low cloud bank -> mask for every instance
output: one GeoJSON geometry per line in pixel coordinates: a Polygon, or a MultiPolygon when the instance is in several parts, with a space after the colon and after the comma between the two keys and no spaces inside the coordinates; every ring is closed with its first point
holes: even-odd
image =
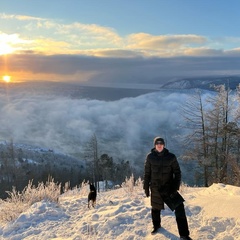
{"type": "Polygon", "coordinates": [[[8,140],[12,139],[16,143],[23,143],[50,148],[68,154],[78,154],[82,153],[86,144],[95,133],[97,137],[99,146],[99,154],[106,153],[115,158],[127,160],[133,163],[143,162],[147,153],[152,147],[152,139],[157,135],[163,136],[167,141],[167,145],[175,152],[178,135],[182,132],[178,125],[181,121],[180,107],[186,101],[188,94],[184,92],[179,93],[167,91],[160,91],[133,98],[125,98],[118,101],[107,102],[105,101],[80,99],[71,99],[64,97],[47,97],[43,95],[28,95],[20,94],[12,96],[8,96],[5,94],[0,94],[0,140],[8,140]]]}
{"type": "Polygon", "coordinates": [[[98,85],[107,84],[130,83],[134,84],[138,83],[153,84],[165,84],[175,79],[210,76],[232,76],[240,74],[239,68],[240,60],[239,54],[233,55],[223,54],[223,56],[194,56],[172,57],[142,57],[138,56],[129,58],[127,57],[113,57],[109,58],[90,56],[59,54],[47,56],[35,53],[24,53],[9,55],[7,59],[0,55],[0,71],[6,72],[6,65],[14,81],[37,80],[67,81],[66,80],[78,83],[85,83],[98,85]]]}

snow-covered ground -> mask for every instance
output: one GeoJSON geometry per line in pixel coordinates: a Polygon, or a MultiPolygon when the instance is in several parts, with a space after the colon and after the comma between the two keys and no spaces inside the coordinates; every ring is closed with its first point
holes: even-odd
{"type": "MultiPolygon", "coordinates": [[[[150,211],[150,199],[145,197],[142,189],[136,187],[133,192],[127,188],[122,188],[106,192],[100,192],[97,197],[97,204],[95,209],[87,209],[87,190],[83,191],[76,190],[70,191],[62,195],[59,200],[59,204],[44,201],[33,204],[28,210],[23,213],[14,221],[6,225],[0,226],[0,239],[20,240],[24,239],[33,240],[58,240],[62,239],[73,240],[97,239],[106,240],[131,240],[152,239],[156,240],[173,239],[179,239],[174,215],[167,206],[162,213],[162,228],[157,234],[152,236],[150,233],[152,227],[150,211]]],[[[235,240],[240,239],[240,188],[235,186],[219,184],[214,184],[207,188],[202,188],[182,187],[181,192],[185,199],[185,206],[192,238],[195,240],[205,240],[209,239],[222,240],[235,240]]]]}

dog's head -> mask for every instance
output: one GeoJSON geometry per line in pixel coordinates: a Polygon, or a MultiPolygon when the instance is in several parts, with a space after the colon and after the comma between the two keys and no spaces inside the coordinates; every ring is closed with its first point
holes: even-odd
{"type": "Polygon", "coordinates": [[[90,190],[92,191],[96,191],[96,190],[95,186],[91,183],[90,184],[90,190]]]}

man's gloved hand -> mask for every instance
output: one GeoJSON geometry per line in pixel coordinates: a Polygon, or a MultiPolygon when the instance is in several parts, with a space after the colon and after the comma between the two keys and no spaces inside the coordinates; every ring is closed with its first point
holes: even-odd
{"type": "Polygon", "coordinates": [[[174,198],[177,194],[177,191],[175,191],[170,194],[170,198],[174,198]]]}

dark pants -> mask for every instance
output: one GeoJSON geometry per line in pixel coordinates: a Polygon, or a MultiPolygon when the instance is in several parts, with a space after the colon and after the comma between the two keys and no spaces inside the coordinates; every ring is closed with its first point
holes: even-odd
{"type": "MultiPolygon", "coordinates": [[[[178,230],[180,236],[189,236],[189,233],[188,224],[185,212],[184,205],[182,202],[175,210],[175,214],[178,230]]],[[[160,216],[161,210],[153,209],[151,211],[153,225],[156,229],[157,228],[161,225],[161,218],[160,216]]]]}
{"type": "Polygon", "coordinates": [[[153,226],[155,228],[159,228],[161,223],[161,221],[160,214],[161,210],[153,209],[151,211],[153,226]]]}
{"type": "Polygon", "coordinates": [[[189,231],[188,224],[185,212],[184,205],[183,203],[179,205],[175,210],[176,222],[177,222],[178,230],[180,236],[189,236],[189,231]]]}

